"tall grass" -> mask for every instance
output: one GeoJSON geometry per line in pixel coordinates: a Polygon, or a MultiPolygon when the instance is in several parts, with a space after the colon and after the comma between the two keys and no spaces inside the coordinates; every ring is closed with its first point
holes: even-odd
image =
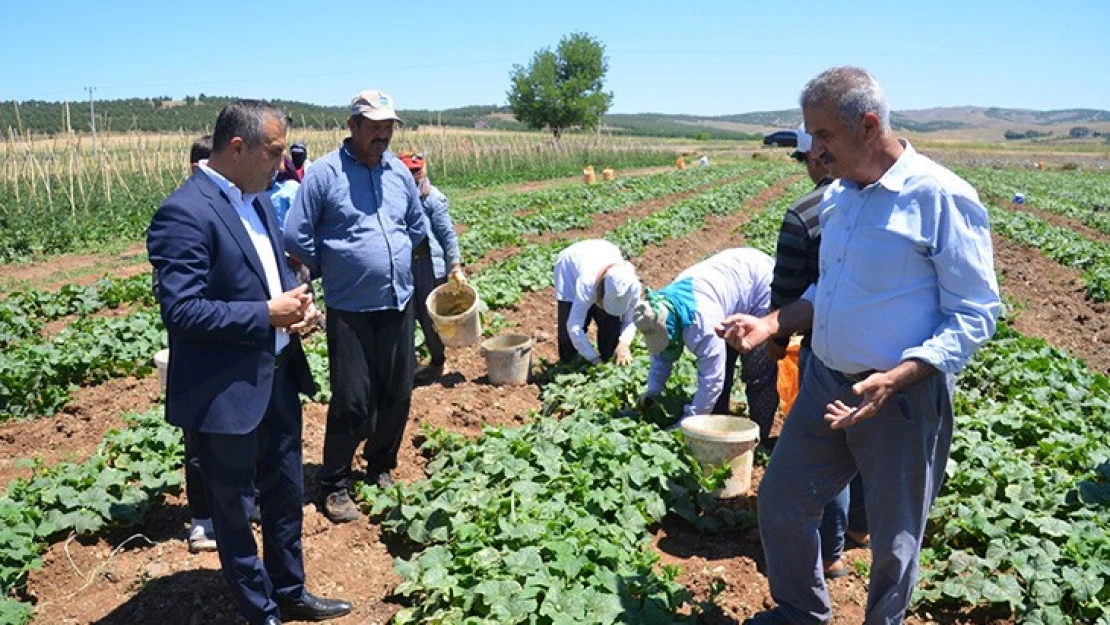
{"type": "MultiPolygon", "coordinates": [[[[0,154],[0,262],[27,260],[53,254],[94,249],[104,244],[141,240],[155,207],[188,175],[188,153],[194,134],[99,134],[95,151],[90,137],[77,135],[17,139],[9,129],[0,154]]],[[[426,126],[416,130],[402,128],[394,135],[393,148],[423,151],[427,156],[430,177],[443,187],[470,188],[521,180],[578,175],[584,166],[623,168],[671,163],[680,151],[721,149],[726,144],[588,134],[565,135],[557,145],[544,133],[465,130],[426,126]]],[[[347,135],[346,129],[318,131],[293,128],[288,139],[305,143],[313,160],[337,147],[347,135]]]]}

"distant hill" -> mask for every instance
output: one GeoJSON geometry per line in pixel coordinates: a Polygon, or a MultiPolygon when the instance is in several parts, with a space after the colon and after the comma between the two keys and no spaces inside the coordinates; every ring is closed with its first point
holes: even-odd
{"type": "MultiPolygon", "coordinates": [[[[1005,133],[1067,137],[1070,127],[1085,126],[1103,134],[1110,133],[1110,111],[1091,109],[1071,109],[1044,111],[990,107],[963,106],[891,112],[892,125],[901,132],[924,134],[940,138],[965,137],[981,140],[1002,140],[1005,133]]],[[[759,137],[771,130],[797,127],[802,120],[799,108],[718,116],[647,113],[604,115],[602,121],[603,132],[614,134],[726,139],[750,139],[759,137]]],[[[99,101],[95,103],[98,130],[159,132],[176,131],[204,132],[210,129],[221,107],[236,98],[228,96],[201,95],[174,101],[168,97],[99,101]]],[[[439,111],[403,110],[399,112],[409,125],[439,125],[519,130],[526,128],[514,119],[508,106],[477,105],[439,111]]],[[[20,129],[38,134],[58,134],[68,129],[65,103],[37,101],[0,102],[0,132],[19,134],[20,129]]],[[[343,106],[323,106],[291,101],[274,101],[293,118],[295,125],[316,128],[335,128],[344,126],[348,110],[343,106]]],[[[74,102],[69,104],[68,127],[81,133],[90,129],[87,102],[74,102]]]]}

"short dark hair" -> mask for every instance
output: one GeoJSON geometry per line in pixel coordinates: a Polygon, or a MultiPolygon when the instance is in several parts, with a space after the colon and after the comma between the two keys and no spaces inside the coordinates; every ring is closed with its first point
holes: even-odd
{"type": "Polygon", "coordinates": [[[207,134],[200,137],[193,142],[190,151],[190,164],[196,164],[200,161],[210,157],[212,150],[212,134],[207,134]]]}
{"type": "Polygon", "coordinates": [[[228,104],[220,112],[213,133],[213,152],[220,152],[229,145],[232,138],[237,136],[243,139],[249,148],[259,147],[266,140],[265,125],[267,118],[272,117],[278,120],[286,127],[286,116],[279,108],[265,101],[244,99],[228,104]]]}

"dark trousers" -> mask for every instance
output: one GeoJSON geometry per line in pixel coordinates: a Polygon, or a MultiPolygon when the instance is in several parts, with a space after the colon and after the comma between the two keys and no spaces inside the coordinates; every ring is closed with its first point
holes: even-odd
{"type": "Polygon", "coordinates": [[[186,432],[185,439],[185,460],[184,464],[185,476],[185,489],[190,516],[195,519],[208,519],[211,515],[203,471],[201,470],[200,459],[196,449],[195,437],[186,432]]]}
{"type": "Polygon", "coordinates": [[[301,409],[294,377],[289,367],[285,364],[275,371],[273,394],[265,416],[256,429],[246,434],[230,435],[190,432],[204,474],[210,500],[212,519],[222,570],[242,616],[251,623],[262,623],[267,616],[280,617],[275,598],[301,599],[305,590],[301,537],[303,512],[302,429],[301,409]],[[259,490],[264,557],[259,559],[250,519],[255,503],[255,483],[259,490]]]}
{"type": "MultiPolygon", "coordinates": [[[[620,318],[607,313],[595,304],[589,309],[584,330],[589,328],[590,321],[597,325],[597,342],[599,355],[603,361],[610,361],[618,343],[620,335],[621,322],[620,318]]],[[[579,354],[570,339],[567,324],[572,306],[571,302],[557,301],[558,312],[557,337],[560,363],[569,364],[579,354]]]]}
{"type": "Polygon", "coordinates": [[[396,468],[397,456],[409,415],[415,365],[413,304],[411,300],[402,311],[349,312],[331,308],[328,312],[327,337],[332,398],[329,406],[322,467],[317,478],[322,495],[350,488],[352,472],[351,463],[358,445],[366,441],[363,451],[368,475],[396,468]]]}
{"type": "Polygon", "coordinates": [[[722,391],[713,409],[713,414],[730,414],[730,397],[735,378],[736,362],[740,359],[741,369],[741,380],[745,386],[745,394],[748,405],[749,416],[760,427],[760,440],[766,445],[779,403],[779,397],[777,385],[778,366],[776,361],[769,356],[765,347],[760,347],[742,357],[738,351],[729,346],[726,353],[725,376],[722,391]]]}
{"type": "Polygon", "coordinates": [[[429,256],[414,256],[412,265],[414,282],[414,289],[413,302],[416,318],[423,332],[424,340],[430,354],[430,360],[432,365],[442,365],[445,361],[445,347],[435,328],[434,323],[429,314],[426,302],[427,298],[434,289],[446,283],[446,277],[440,278],[435,277],[433,257],[429,256]]]}

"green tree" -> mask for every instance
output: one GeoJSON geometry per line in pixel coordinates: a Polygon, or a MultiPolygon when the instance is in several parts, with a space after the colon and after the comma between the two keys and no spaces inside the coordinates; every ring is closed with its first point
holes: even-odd
{"type": "Polygon", "coordinates": [[[507,97],[515,118],[533,129],[549,129],[557,142],[563,131],[569,128],[580,127],[588,129],[596,128],[602,116],[611,106],[613,94],[602,89],[609,62],[604,55],[604,45],[598,40],[585,33],[574,33],[563,38],[554,52],[547,48],[537,51],[528,67],[515,64],[511,75],[512,85],[507,97]]]}

